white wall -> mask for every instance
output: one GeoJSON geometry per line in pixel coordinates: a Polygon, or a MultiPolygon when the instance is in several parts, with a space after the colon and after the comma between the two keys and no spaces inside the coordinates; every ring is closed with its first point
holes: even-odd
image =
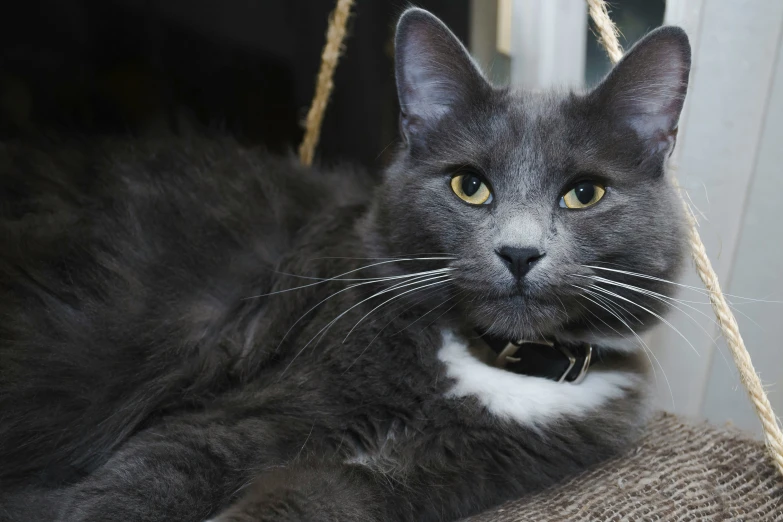
{"type": "Polygon", "coordinates": [[[583,84],[586,53],[586,23],[587,9],[585,0],[514,0],[512,7],[511,48],[511,83],[531,90],[552,85],[571,87],[579,87],[583,84]]]}
{"type": "MultiPolygon", "coordinates": [[[[695,204],[706,216],[700,216],[702,236],[726,292],[747,298],[783,300],[783,232],[780,226],[783,209],[778,203],[778,194],[783,192],[783,57],[780,52],[783,23],[783,1],[736,0],[668,0],[666,22],[683,26],[692,38],[694,65],[675,160],[679,178],[695,204]]],[[[725,342],[718,337],[717,327],[705,318],[694,314],[700,324],[716,339],[715,343],[682,314],[676,314],[672,322],[695,344],[698,356],[674,332],[661,330],[653,341],[675,391],[675,410],[689,415],[704,416],[716,422],[729,421],[760,434],[760,428],[739,381],[725,342]]],[[[783,304],[753,303],[733,297],[737,309],[744,314],[736,314],[743,336],[778,413],[783,412],[783,304]]],[[[691,271],[683,282],[699,286],[698,278],[691,271]]],[[[698,294],[686,290],[679,297],[692,299],[698,294]]],[[[666,405],[665,393],[660,394],[662,404],[666,405]]]]}
{"type": "MultiPolygon", "coordinates": [[[[698,213],[702,237],[726,292],[754,299],[783,300],[783,53],[780,48],[783,31],[783,0],[667,0],[666,23],[684,27],[692,40],[693,64],[689,93],[680,123],[679,139],[671,164],[698,213]]],[[[684,289],[678,296],[696,309],[680,306],[689,316],[676,310],[669,319],[679,333],[663,325],[649,337],[662,368],[657,369],[657,399],[660,406],[688,416],[705,417],[718,424],[728,421],[760,434],[760,428],[739,381],[728,349],[721,339],[706,297],[698,291],[684,289]]],[[[531,88],[577,84],[584,73],[584,49],[586,18],[583,0],[514,0],[511,55],[512,82],[531,88]]],[[[783,415],[783,304],[754,302],[732,297],[743,336],[779,415],[783,415]]],[[[701,289],[702,284],[691,267],[681,283],[701,289]]]]}

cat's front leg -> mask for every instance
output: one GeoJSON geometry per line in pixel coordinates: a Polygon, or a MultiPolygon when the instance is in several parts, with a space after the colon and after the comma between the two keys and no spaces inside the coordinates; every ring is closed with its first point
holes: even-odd
{"type": "MultiPolygon", "coordinates": [[[[171,422],[140,433],[124,445],[101,467],[81,482],[65,491],[59,513],[52,519],[61,522],[202,522],[231,503],[234,495],[265,467],[279,465],[289,447],[301,446],[296,419],[285,419],[290,441],[280,439],[281,426],[272,421],[249,419],[232,422],[224,420],[186,421],[171,422]]],[[[303,439],[313,425],[302,423],[303,439]]]]}
{"type": "Polygon", "coordinates": [[[238,502],[216,518],[214,522],[449,522],[473,515],[503,502],[548,486],[616,453],[628,442],[627,438],[613,434],[613,428],[620,428],[608,421],[606,427],[592,432],[579,423],[563,421],[553,430],[523,431],[512,426],[469,430],[456,426],[428,437],[422,436],[363,464],[344,464],[326,468],[285,468],[259,477],[238,502]]]}
{"type": "Polygon", "coordinates": [[[256,479],[239,501],[210,522],[364,522],[385,521],[381,489],[377,487],[372,473],[362,467],[323,463],[293,464],[292,465],[268,471],[256,479]]]}

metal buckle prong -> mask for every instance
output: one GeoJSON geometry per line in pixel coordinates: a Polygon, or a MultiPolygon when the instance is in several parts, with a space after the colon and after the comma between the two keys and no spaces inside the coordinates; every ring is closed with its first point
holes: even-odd
{"type": "Polygon", "coordinates": [[[506,366],[507,360],[508,357],[512,357],[521,348],[521,343],[511,341],[507,343],[507,344],[497,357],[495,362],[496,366],[503,368],[506,366]]]}
{"type": "Polygon", "coordinates": [[[584,361],[581,369],[576,377],[572,382],[574,384],[578,384],[582,382],[586,376],[588,370],[591,362],[592,352],[593,350],[592,345],[588,344],[586,346],[586,351],[584,361]]]}
{"type": "Polygon", "coordinates": [[[567,377],[576,364],[576,359],[574,355],[565,346],[558,344],[554,345],[566,356],[569,361],[569,364],[567,368],[558,380],[557,382],[560,383],[564,382],[567,377]]]}
{"type": "MultiPolygon", "coordinates": [[[[572,384],[580,384],[585,378],[591,362],[592,352],[592,345],[586,343],[585,348],[585,354],[583,363],[578,373],[571,383],[572,384]]],[[[572,353],[565,346],[557,345],[557,346],[561,351],[569,360],[569,365],[558,381],[558,383],[564,382],[576,364],[576,359],[572,353]]]]}

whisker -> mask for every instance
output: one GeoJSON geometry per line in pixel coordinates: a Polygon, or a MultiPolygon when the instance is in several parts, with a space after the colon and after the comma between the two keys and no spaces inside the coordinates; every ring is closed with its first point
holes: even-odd
{"type": "MultiPolygon", "coordinates": [[[[608,310],[598,302],[585,295],[580,296],[599,307],[607,311],[616,318],[635,336],[643,350],[649,361],[653,370],[654,377],[657,384],[657,373],[652,360],[648,354],[651,350],[641,337],[630,327],[630,325],[619,317],[608,310]]],[[[630,341],[627,336],[621,333],[593,312],[587,307],[577,302],[579,305],[609,328],[626,340],[630,341]]],[[[578,287],[585,291],[590,293],[594,298],[597,294],[590,292],[587,288],[578,287]]],[[[661,366],[662,371],[664,371],[661,366]]]]}
{"type": "MultiPolygon", "coordinates": [[[[693,301],[685,300],[672,297],[647,289],[597,276],[589,276],[596,281],[624,288],[645,295],[652,297],[677,310],[690,319],[705,335],[710,341],[718,352],[726,365],[730,368],[730,364],[726,355],[717,342],[715,337],[698,321],[690,314],[675,304],[676,303],[692,310],[704,317],[714,325],[719,328],[719,324],[712,315],[707,314],[688,303],[709,305],[709,302],[693,301]]],[[[737,309],[735,305],[730,305],[735,312],[743,316],[757,326],[761,328],[759,324],[742,311],[737,309]]]]}
{"type": "MultiPolygon", "coordinates": [[[[343,343],[344,343],[350,335],[363,320],[375,311],[382,307],[388,303],[397,299],[413,291],[426,287],[451,281],[450,277],[447,274],[445,277],[449,277],[447,280],[443,280],[428,284],[423,287],[415,288],[401,293],[385,301],[371,310],[361,318],[357,322],[351,329],[344,338],[343,343]]],[[[444,277],[445,276],[436,276],[437,277],[444,277]]],[[[426,279],[423,281],[427,281],[426,279]]]]}
{"type": "Polygon", "coordinates": [[[385,257],[354,257],[332,256],[328,256],[305,259],[305,262],[313,261],[317,260],[334,259],[363,260],[394,260],[408,258],[418,260],[453,260],[457,259],[456,254],[446,253],[439,253],[423,253],[385,257]],[[415,257],[417,256],[445,256],[443,257],[415,257]]]}
{"type": "Polygon", "coordinates": [[[696,355],[700,357],[699,353],[689,340],[670,322],[658,314],[639,304],[620,295],[598,286],[594,286],[595,289],[600,291],[605,294],[613,296],[636,306],[657,318],[662,322],[671,328],[680,335],[693,350],[696,355]]]}
{"type": "Polygon", "coordinates": [[[394,335],[398,334],[409,328],[422,319],[439,308],[444,305],[449,301],[463,294],[465,292],[464,290],[452,296],[451,296],[422,315],[418,317],[412,322],[400,330],[396,331],[394,335]]]}
{"type": "MultiPolygon", "coordinates": [[[[393,287],[377,292],[369,297],[362,300],[352,306],[340,314],[317,332],[313,338],[300,349],[283,370],[278,380],[284,375],[293,363],[313,341],[323,333],[325,335],[329,328],[345,315],[352,310],[365,302],[385,293],[387,293],[396,289],[429,281],[435,279],[449,278],[447,274],[442,274],[416,281],[411,282],[407,281],[403,283],[398,284],[393,287]]],[[[437,281],[438,283],[447,281],[437,281]]],[[[430,284],[420,288],[432,285],[430,284]]]]}
{"type": "MultiPolygon", "coordinates": [[[[706,289],[674,282],[664,279],[644,274],[622,270],[596,266],[592,265],[581,265],[587,268],[609,271],[657,281],[696,291],[704,295],[709,296],[710,292],[706,289]]],[[[775,304],[783,304],[783,301],[768,300],[749,298],[725,293],[722,295],[751,302],[759,302],[775,304]]]]}
{"type": "MultiPolygon", "coordinates": [[[[452,310],[454,308],[464,301],[468,297],[465,296],[450,307],[429,323],[421,330],[423,332],[442,317],[452,310]]],[[[453,298],[458,296],[461,294],[456,294],[453,298]]]]}
{"type": "MultiPolygon", "coordinates": [[[[286,332],[279,343],[275,351],[277,352],[287,337],[293,329],[301,320],[326,301],[339,294],[346,291],[360,286],[377,282],[378,281],[372,280],[371,281],[363,282],[350,285],[332,294],[319,302],[299,317],[286,332]]],[[[407,279],[403,282],[410,282],[427,276],[432,274],[426,273],[421,273],[412,275],[412,278],[407,279]]],[[[399,283],[391,287],[387,290],[392,290],[398,287],[399,283]]]]}
{"type": "MultiPolygon", "coordinates": [[[[750,316],[738,308],[736,304],[729,303],[730,309],[735,313],[740,315],[749,321],[755,326],[759,328],[762,331],[764,331],[764,327],[756,321],[750,316]]],[[[738,303],[741,304],[749,304],[747,303],[738,303]]]]}
{"type": "MultiPolygon", "coordinates": [[[[322,277],[305,276],[286,272],[274,271],[274,273],[303,279],[314,280],[325,282],[330,281],[376,281],[380,282],[397,279],[402,279],[414,276],[420,274],[434,273],[444,271],[450,271],[454,268],[447,267],[409,274],[405,274],[393,276],[358,278],[348,278],[334,277],[330,278],[322,277]]],[[[302,287],[292,288],[291,290],[297,289],[302,287]]],[[[311,286],[309,285],[304,285],[303,287],[311,286]]]]}
{"type": "MultiPolygon", "coordinates": [[[[695,307],[691,306],[692,304],[711,305],[710,301],[695,301],[676,298],[655,292],[651,290],[642,288],[608,279],[603,279],[609,284],[626,285],[629,289],[642,292],[657,298],[675,302],[681,305],[691,309],[708,319],[717,326],[719,326],[713,315],[709,315],[695,307]]],[[[737,308],[737,304],[729,303],[730,308],[736,313],[744,317],[757,327],[762,328],[760,324],[747,314],[737,308]]],[[[676,306],[672,305],[675,308],[690,317],[691,316],[676,306]]],[[[742,304],[751,304],[749,303],[739,303],[742,304]]]]}
{"type": "MultiPolygon", "coordinates": [[[[591,302],[600,308],[608,312],[624,324],[628,324],[616,314],[600,302],[595,301],[583,294],[578,294],[582,297],[591,302]]],[[[630,341],[625,334],[621,333],[589,309],[580,303],[577,303],[581,306],[602,323],[623,338],[630,341]]],[[[587,288],[576,285],[571,285],[587,293],[596,298],[598,297],[598,294],[592,292],[587,288]]]]}
{"type": "MultiPolygon", "coordinates": [[[[596,293],[594,293],[595,297],[608,305],[612,310],[616,307],[627,313],[634,320],[640,324],[644,324],[642,320],[619,303],[610,299],[609,297],[596,293]]],[[[627,318],[623,313],[623,319],[627,318]]]]}
{"type": "MultiPolygon", "coordinates": [[[[401,259],[397,259],[387,260],[376,263],[374,263],[345,272],[336,276],[312,283],[292,288],[244,298],[245,300],[279,294],[313,286],[341,278],[342,276],[354,273],[372,267],[390,263],[408,261],[415,261],[418,259],[412,258],[405,258],[401,259]]],[[[407,277],[407,275],[402,276],[389,276],[393,278],[400,278],[407,277]]],[[[450,268],[438,269],[441,270],[451,270],[450,268]]],[[[450,258],[441,258],[445,260],[450,258]]]]}
{"type": "Polygon", "coordinates": [[[387,323],[372,339],[362,351],[343,372],[343,375],[351,368],[375,341],[380,336],[382,332],[403,314],[412,308],[425,300],[434,292],[442,289],[440,288],[434,288],[425,293],[425,296],[405,308],[387,323]]]}
{"type": "MultiPolygon", "coordinates": [[[[670,301],[678,302],[678,300],[653,291],[622,283],[608,279],[593,276],[594,280],[623,288],[652,297],[669,306],[677,310],[688,318],[707,336],[718,351],[726,364],[729,365],[728,360],[713,336],[708,332],[706,328],[690,314],[670,301]]],[[[702,315],[714,325],[718,327],[720,326],[714,318],[698,309],[685,303],[678,303],[689,308],[702,315]]]]}
{"type": "MultiPolygon", "coordinates": [[[[676,409],[674,394],[667,375],[664,368],[653,351],[641,337],[635,331],[629,324],[616,315],[614,316],[634,335],[641,345],[646,356],[653,370],[653,375],[657,386],[658,384],[657,372],[653,360],[653,358],[660,368],[670,394],[673,409],[676,409]]],[[[624,338],[627,338],[602,319],[580,303],[581,306],[606,325],[624,338]]],[[[597,295],[586,288],[576,285],[572,285],[585,291],[596,297],[597,295]]],[[[580,296],[602,308],[602,306],[585,295],[580,296]]]]}
{"type": "Polygon", "coordinates": [[[393,285],[382,291],[375,294],[376,296],[400,288],[412,285],[418,282],[422,282],[432,280],[436,278],[448,277],[450,278],[449,274],[438,271],[431,271],[432,273],[421,273],[413,278],[406,279],[393,285]]]}
{"type": "MultiPolygon", "coordinates": [[[[695,307],[671,297],[646,289],[604,278],[594,276],[593,280],[607,284],[623,288],[645,295],[652,297],[676,309],[688,317],[698,325],[698,321],[681,308],[671,302],[672,301],[688,308],[702,315],[716,326],[720,326],[712,316],[708,315],[695,307]]],[[[702,328],[709,337],[710,335],[707,331],[702,328]]]]}
{"type": "Polygon", "coordinates": [[[430,297],[433,294],[447,287],[442,288],[432,288],[423,294],[420,298],[416,300],[411,304],[403,303],[399,306],[403,310],[395,317],[398,317],[408,311],[412,308],[420,304],[430,297]]]}
{"type": "MultiPolygon", "coordinates": [[[[711,305],[711,301],[696,301],[668,296],[654,292],[648,289],[641,289],[653,293],[663,298],[674,301],[690,308],[709,319],[715,324],[717,324],[712,316],[708,315],[694,307],[688,306],[688,304],[711,305]]],[[[736,303],[729,301],[728,303],[732,311],[740,315],[757,327],[763,330],[763,327],[751,317],[739,308],[740,305],[754,304],[754,302],[771,303],[776,303],[776,301],[759,300],[750,302],[736,303]]],[[[709,292],[705,290],[694,287],[689,287],[708,297],[709,297],[709,292]]],[[[578,276],[585,277],[578,274],[570,274],[573,276],[578,276]]],[[[590,265],[581,265],[585,267],[590,265]]],[[[751,298],[742,298],[746,300],[751,298]]]]}
{"type": "MultiPolygon", "coordinates": [[[[588,329],[593,333],[597,335],[602,334],[600,329],[589,317],[585,316],[583,318],[587,323],[588,329]]],[[[575,303],[595,317],[597,317],[595,313],[592,312],[589,308],[578,301],[575,301],[575,303]]],[[[620,334],[625,338],[628,339],[624,335],[620,334]]]]}
{"type": "MultiPolygon", "coordinates": [[[[471,339],[480,339],[487,335],[497,323],[501,316],[497,315],[496,315],[493,321],[487,329],[482,333],[470,338],[471,339]]],[[[475,302],[475,297],[474,300],[475,302]]]]}
{"type": "Polygon", "coordinates": [[[560,304],[564,314],[564,322],[568,322],[568,313],[566,308],[561,298],[555,294],[554,295],[554,296],[558,301],[560,304]]]}

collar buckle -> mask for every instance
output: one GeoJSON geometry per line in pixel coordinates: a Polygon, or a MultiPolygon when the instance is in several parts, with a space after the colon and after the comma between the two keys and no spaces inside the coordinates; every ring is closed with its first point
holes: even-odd
{"type": "Polygon", "coordinates": [[[592,354],[592,345],[588,344],[583,345],[584,347],[584,354],[581,363],[575,376],[571,376],[572,371],[577,364],[578,361],[576,356],[565,346],[558,344],[553,345],[562,352],[565,357],[569,360],[569,364],[567,368],[560,377],[557,382],[561,383],[566,381],[575,384],[581,383],[585,378],[591,362],[592,354]]]}
{"type": "Polygon", "coordinates": [[[538,372],[526,373],[531,375],[545,377],[560,383],[567,382],[573,384],[580,384],[585,378],[591,363],[593,349],[592,345],[586,343],[578,346],[574,351],[567,346],[547,340],[540,341],[516,340],[508,342],[498,355],[496,365],[500,367],[505,367],[510,364],[515,365],[524,359],[515,356],[524,345],[528,348],[545,356],[545,359],[551,359],[552,352],[548,350],[553,350],[563,356],[567,360],[545,366],[550,369],[542,375],[537,375],[538,372]],[[564,364],[565,368],[561,370],[564,364]]]}

